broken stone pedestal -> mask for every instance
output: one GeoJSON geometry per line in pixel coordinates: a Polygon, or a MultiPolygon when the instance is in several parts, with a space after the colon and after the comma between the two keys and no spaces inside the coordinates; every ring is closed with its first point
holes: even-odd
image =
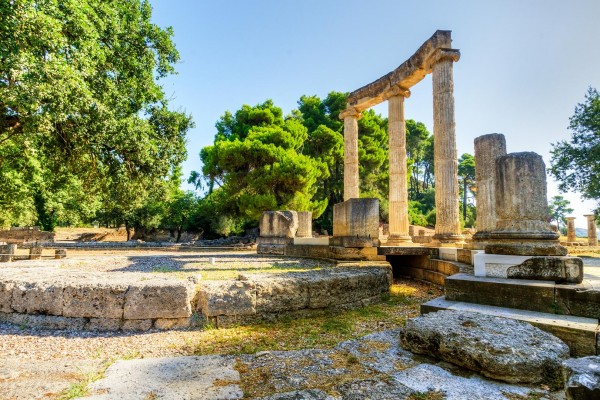
{"type": "Polygon", "coordinates": [[[265,211],[261,217],[259,224],[260,235],[257,239],[257,252],[260,254],[284,254],[284,250],[287,245],[292,244],[299,226],[298,213],[295,211],[265,211]]]}
{"type": "Polygon", "coordinates": [[[597,230],[595,216],[594,214],[589,214],[584,216],[587,218],[588,226],[588,245],[591,246],[598,246],[597,230]]]}
{"type": "Polygon", "coordinates": [[[331,246],[356,248],[369,247],[376,247],[380,245],[379,236],[379,200],[371,198],[354,198],[334,205],[333,214],[333,237],[330,242],[331,246]]]}
{"type": "Polygon", "coordinates": [[[541,156],[532,152],[510,153],[496,159],[495,203],[497,220],[495,229],[488,234],[489,243],[485,248],[486,254],[496,254],[530,256],[563,256],[567,255],[567,249],[558,243],[559,235],[551,230],[548,220],[547,193],[545,165],[541,156]]]}
{"type": "Polygon", "coordinates": [[[583,261],[577,257],[550,257],[520,256],[489,254],[479,253],[474,255],[474,276],[483,277],[553,281],[557,283],[581,283],[583,279],[583,261]]]}

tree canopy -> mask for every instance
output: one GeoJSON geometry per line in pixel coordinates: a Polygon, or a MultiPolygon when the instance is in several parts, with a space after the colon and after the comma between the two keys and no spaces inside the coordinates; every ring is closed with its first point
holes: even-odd
{"type": "Polygon", "coordinates": [[[556,221],[557,229],[566,233],[566,216],[574,211],[574,209],[570,207],[570,201],[564,198],[563,196],[558,195],[551,198],[548,205],[549,213],[551,221],[556,221]]]}
{"type": "Polygon", "coordinates": [[[138,204],[157,182],[167,177],[186,157],[185,134],[192,124],[190,115],[169,110],[167,101],[157,79],[173,73],[179,55],[172,41],[172,30],[159,28],[151,22],[151,6],[147,1],[131,0],[78,0],[54,1],[15,0],[0,2],[0,225],[40,222],[48,229],[58,220],[76,222],[104,208],[128,208],[133,203],[138,204]],[[125,192],[131,192],[128,196],[111,196],[125,192]]]}
{"type": "Polygon", "coordinates": [[[600,93],[595,89],[590,87],[586,93],[584,102],[576,105],[574,114],[570,119],[569,127],[572,132],[570,141],[562,141],[552,144],[550,173],[559,181],[559,189],[564,192],[569,191],[579,191],[584,198],[596,200],[600,204],[600,93]]]}

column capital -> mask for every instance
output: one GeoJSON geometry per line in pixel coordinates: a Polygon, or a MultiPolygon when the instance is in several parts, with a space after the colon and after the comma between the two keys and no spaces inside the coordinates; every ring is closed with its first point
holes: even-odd
{"type": "Polygon", "coordinates": [[[460,51],[457,49],[452,49],[438,48],[430,55],[425,64],[426,64],[430,70],[434,65],[441,61],[448,60],[456,62],[460,59],[460,51]]]}
{"type": "Polygon", "coordinates": [[[583,216],[589,219],[593,219],[591,218],[595,219],[596,217],[596,215],[594,214],[587,214],[583,216]]]}
{"type": "Polygon", "coordinates": [[[385,101],[389,100],[389,98],[397,96],[401,96],[405,98],[406,98],[410,97],[411,93],[409,89],[406,89],[402,87],[398,86],[395,85],[386,90],[382,95],[383,100],[385,101]]]}
{"type": "Polygon", "coordinates": [[[570,216],[569,217],[565,217],[565,219],[567,219],[569,221],[573,221],[577,218],[576,217],[570,216]]]}
{"type": "Polygon", "coordinates": [[[346,109],[341,112],[340,111],[339,118],[343,120],[348,117],[351,117],[357,119],[357,120],[362,118],[362,112],[353,107],[347,107],[346,109]]]}

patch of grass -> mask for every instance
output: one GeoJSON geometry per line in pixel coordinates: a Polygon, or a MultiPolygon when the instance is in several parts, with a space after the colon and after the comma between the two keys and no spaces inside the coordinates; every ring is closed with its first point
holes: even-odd
{"type": "Polygon", "coordinates": [[[330,348],[342,341],[360,337],[378,331],[404,325],[408,318],[419,315],[419,304],[441,295],[442,291],[433,285],[414,281],[403,281],[393,285],[389,299],[381,303],[335,314],[331,313],[303,318],[292,316],[283,318],[276,322],[216,329],[212,326],[205,326],[203,331],[186,343],[182,352],[195,355],[218,354],[242,354],[268,350],[274,351],[285,350],[294,350],[306,348],[330,348]],[[432,294],[426,293],[432,290],[432,294]]]}
{"type": "Polygon", "coordinates": [[[427,392],[419,392],[411,394],[407,399],[408,400],[443,400],[445,397],[443,393],[439,391],[429,391],[427,392]]]}
{"type": "Polygon", "coordinates": [[[86,374],[82,380],[78,382],[73,384],[59,395],[59,400],[68,400],[77,398],[85,396],[88,394],[87,387],[90,384],[102,378],[104,374],[105,368],[103,368],[101,372],[97,372],[86,374]]]}

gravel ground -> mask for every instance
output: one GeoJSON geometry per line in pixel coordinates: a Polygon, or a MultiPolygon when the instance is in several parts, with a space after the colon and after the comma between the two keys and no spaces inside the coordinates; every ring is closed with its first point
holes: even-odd
{"type": "MultiPolygon", "coordinates": [[[[116,359],[190,355],[191,344],[201,339],[202,331],[168,331],[141,333],[101,333],[74,331],[54,331],[30,329],[22,329],[13,325],[0,324],[0,400],[17,399],[48,399],[59,398],[60,392],[116,359]]],[[[238,273],[275,272],[311,269],[331,265],[323,261],[258,255],[254,252],[228,251],[176,252],[145,250],[119,251],[103,250],[88,251],[82,250],[68,251],[68,258],[60,260],[49,259],[16,261],[9,264],[11,268],[30,268],[56,266],[66,269],[107,272],[166,273],[170,276],[184,278],[189,274],[201,274],[203,279],[221,279],[235,277],[238,273]],[[211,256],[215,258],[214,264],[209,263],[211,256]]]]}
{"type": "Polygon", "coordinates": [[[68,250],[67,258],[58,260],[45,257],[39,260],[25,260],[17,261],[7,264],[12,268],[30,268],[54,266],[66,269],[101,272],[134,272],[157,273],[172,273],[173,277],[179,277],[184,278],[188,275],[200,274],[203,279],[229,279],[237,277],[238,273],[270,272],[274,273],[292,270],[305,270],[332,266],[330,262],[319,260],[261,255],[257,255],[255,251],[189,251],[131,250],[115,250],[68,250]],[[214,258],[214,265],[209,261],[214,258]]]}

